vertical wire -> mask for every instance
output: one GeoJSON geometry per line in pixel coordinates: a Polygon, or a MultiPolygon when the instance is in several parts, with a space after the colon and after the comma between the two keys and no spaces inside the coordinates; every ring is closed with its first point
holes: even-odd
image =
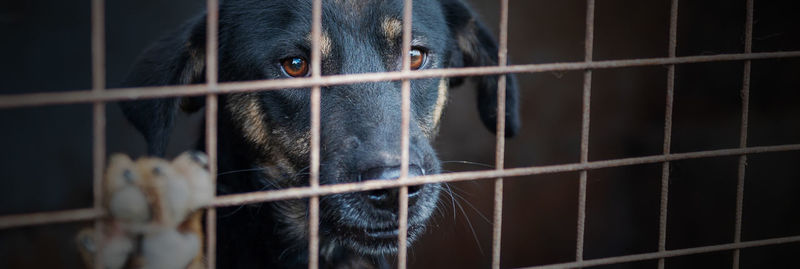
{"type": "MultiPolygon", "coordinates": [[[[581,163],[588,163],[588,157],[589,136],[590,120],[591,86],[592,74],[592,70],[584,70],[583,98],[581,144],[581,154],[580,159],[581,163]]],[[[587,176],[587,170],[580,171],[578,209],[577,239],[576,250],[576,261],[583,261],[586,208],[587,176]]],[[[592,62],[593,53],[594,21],[595,0],[587,0],[586,26],[585,41],[585,62],[592,62]]]]}
{"type": "MultiPolygon", "coordinates": [[[[496,162],[495,166],[497,170],[504,170],[504,164],[505,135],[506,95],[506,86],[507,74],[501,74],[498,79],[497,106],[496,146],[495,158],[496,162]]],[[[503,178],[497,178],[495,181],[494,196],[494,205],[492,243],[492,269],[500,269],[500,264],[502,229],[503,195],[503,178]]],[[[498,66],[507,66],[507,50],[508,28],[508,0],[501,0],[500,28],[498,58],[498,66]]]]}
{"type": "MultiPolygon", "coordinates": [[[[106,145],[106,111],[104,101],[93,102],[93,208],[99,212],[102,212],[103,198],[103,188],[102,184],[104,173],[106,145]]],[[[105,45],[105,5],[104,0],[92,0],[91,16],[91,33],[92,55],[92,91],[96,93],[104,91],[106,86],[105,45]]],[[[98,218],[94,221],[94,236],[97,246],[94,261],[94,268],[103,268],[101,252],[104,250],[103,229],[102,219],[98,218]]]]}
{"type": "MultiPolygon", "coordinates": [[[[409,159],[409,135],[410,113],[410,79],[402,79],[402,114],[401,137],[401,171],[399,180],[404,181],[408,179],[409,159]]],[[[397,254],[398,262],[398,269],[405,269],[407,265],[407,250],[408,186],[402,186],[399,190],[398,233],[398,250],[397,254]]],[[[405,75],[410,73],[410,48],[412,29],[412,0],[404,0],[403,19],[402,62],[402,71],[405,75]]]]}
{"type": "MultiPolygon", "coordinates": [[[[667,219],[668,213],[669,178],[670,162],[666,161],[662,165],[661,190],[661,194],[659,224],[659,232],[658,251],[663,253],[666,249],[667,219]]],[[[665,115],[664,138],[663,151],[664,155],[670,154],[671,150],[672,121],[673,113],[674,90],[675,76],[675,65],[668,65],[666,104],[665,115]]],[[[678,0],[672,0],[671,3],[669,33],[668,57],[672,58],[676,57],[677,37],[678,0]]],[[[659,258],[658,263],[658,268],[663,269],[665,266],[665,258],[659,258]]]]}
{"type": "MultiPolygon", "coordinates": [[[[320,118],[321,90],[321,86],[313,86],[311,93],[311,139],[310,174],[309,183],[312,188],[319,188],[320,143],[320,118]]],[[[308,268],[313,269],[318,268],[319,260],[319,196],[312,196],[309,200],[309,214],[308,227],[309,237],[308,268]]],[[[311,57],[312,77],[318,80],[321,76],[321,47],[320,43],[321,35],[321,21],[322,5],[321,0],[314,0],[312,5],[312,27],[311,31],[312,41],[312,53],[311,57]]]]}
{"type": "MultiPolygon", "coordinates": [[[[218,86],[218,27],[219,9],[218,0],[207,0],[206,55],[206,80],[209,90],[216,90],[218,86]]],[[[205,113],[206,123],[205,135],[206,151],[209,159],[208,166],[213,188],[211,189],[216,190],[217,172],[218,159],[217,152],[217,136],[218,96],[215,94],[210,94],[206,96],[206,109],[205,113]]],[[[206,213],[206,262],[207,268],[213,269],[216,265],[216,208],[209,208],[206,213]]]]}
{"type": "MultiPolygon", "coordinates": [[[[752,61],[747,59],[744,63],[743,82],[741,93],[742,103],[741,125],[740,136],[740,148],[747,148],[748,119],[749,115],[749,99],[750,83],[751,67],[752,61]]],[[[744,154],[739,157],[738,170],[735,226],[734,243],[741,242],[742,223],[745,176],[745,168],[748,156],[744,154]]],[[[747,0],[746,7],[745,40],[745,46],[744,51],[747,55],[752,52],[753,16],[754,0],[747,0]]],[[[733,253],[733,269],[739,269],[739,264],[741,249],[735,249],[733,253]]]]}

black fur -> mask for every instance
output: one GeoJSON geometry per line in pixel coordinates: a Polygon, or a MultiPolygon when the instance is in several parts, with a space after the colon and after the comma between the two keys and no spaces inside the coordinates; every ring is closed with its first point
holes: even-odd
{"type": "MultiPolygon", "coordinates": [[[[219,194],[236,193],[307,185],[310,89],[286,89],[277,91],[222,95],[219,100],[219,168],[221,172],[240,170],[250,171],[219,175],[219,194]]],[[[361,180],[395,178],[400,162],[400,82],[372,82],[322,88],[321,153],[320,179],[323,185],[361,180]]],[[[311,18],[310,1],[226,0],[220,6],[219,37],[219,78],[221,82],[286,78],[279,61],[290,57],[310,58],[309,34],[311,18]]],[[[218,261],[221,268],[242,267],[306,267],[307,200],[291,200],[219,210],[218,261]]],[[[388,267],[382,256],[396,252],[396,190],[382,190],[373,192],[330,195],[321,198],[321,266],[328,268],[366,267],[388,267]]],[[[383,25],[385,19],[402,19],[402,1],[323,1],[323,30],[330,41],[330,50],[323,56],[322,75],[396,71],[400,66],[402,37],[387,38],[383,25]]],[[[413,46],[428,52],[428,60],[422,69],[497,65],[497,46],[489,33],[468,7],[458,0],[414,1],[413,46]]],[[[139,59],[126,82],[127,87],[204,83],[205,16],[199,16],[147,49],[139,59]]],[[[439,96],[439,79],[412,80],[412,120],[410,126],[410,172],[412,176],[439,173],[439,162],[430,144],[436,132],[438,121],[434,116],[439,96]]],[[[163,155],[174,117],[179,108],[191,112],[202,108],[202,98],[168,99],[122,102],[124,114],[145,135],[150,155],[163,155]]],[[[409,216],[409,244],[425,230],[425,223],[435,208],[441,185],[410,187],[409,216]]],[[[497,76],[477,77],[478,107],[485,126],[495,131],[497,76]]],[[[506,135],[513,136],[519,127],[516,89],[513,76],[509,75],[507,87],[506,135]]],[[[462,78],[449,79],[450,86],[460,85],[462,78]]]]}

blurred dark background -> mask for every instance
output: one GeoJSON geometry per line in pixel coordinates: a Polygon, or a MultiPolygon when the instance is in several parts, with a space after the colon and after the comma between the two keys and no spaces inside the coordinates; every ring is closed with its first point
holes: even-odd
{"type": "MultiPolygon", "coordinates": [[[[0,110],[0,215],[91,207],[91,105],[65,105],[0,110]]],[[[0,94],[81,90],[91,88],[90,29],[90,1],[0,0],[0,94]]],[[[597,70],[593,72],[590,152],[590,161],[662,154],[667,74],[665,66],[597,70]]],[[[578,173],[506,178],[501,263],[504,268],[574,261],[577,215],[578,173]]],[[[657,251],[661,163],[589,171],[585,259],[657,251]]],[[[507,141],[506,167],[520,167],[578,162],[581,118],[582,71],[519,74],[523,127],[519,136],[507,141]]],[[[738,156],[678,161],[671,164],[667,240],[667,250],[733,242],[738,156]]],[[[738,147],[743,61],[717,63],[683,64],[676,67],[672,153],[738,147]]],[[[456,206],[447,195],[443,214],[436,217],[434,227],[411,249],[409,261],[412,268],[488,268],[491,263],[491,224],[492,208],[493,183],[489,180],[454,183],[456,206]]],[[[742,240],[755,240],[800,234],[800,151],[751,155],[747,162],[742,240]]],[[[585,1],[510,0],[509,50],[511,62],[519,64],[583,61],[585,1]]],[[[204,0],[117,0],[106,3],[107,86],[118,86],[135,58],[150,43],[204,9],[204,0]]],[[[606,0],[597,2],[594,60],[664,57],[668,54],[669,0],[606,0]]],[[[748,146],[800,144],[800,58],[753,61],[748,146]]],[[[677,56],[744,52],[745,0],[711,0],[707,1],[680,1],[677,56]]],[[[72,240],[74,233],[89,222],[0,230],[0,268],[82,268],[72,240]]],[[[494,164],[494,137],[478,122],[474,92],[468,86],[453,90],[436,146],[443,161],[464,161],[490,165],[494,164]]],[[[800,50],[800,2],[756,0],[753,49],[757,52],[800,50]]],[[[796,267],[800,243],[744,249],[741,258],[743,268],[796,267]]],[[[144,140],[123,118],[117,104],[108,103],[108,152],[144,153],[144,140]]],[[[732,251],[668,258],[668,268],[728,268],[732,262],[732,251]]],[[[181,116],[170,146],[170,157],[193,146],[203,113],[181,116]]],[[[499,8],[497,1],[469,0],[491,30],[497,31],[499,8]]],[[[656,268],[656,260],[606,266],[610,268],[656,268]]],[[[443,168],[450,171],[491,169],[480,165],[449,163],[443,168]]]]}

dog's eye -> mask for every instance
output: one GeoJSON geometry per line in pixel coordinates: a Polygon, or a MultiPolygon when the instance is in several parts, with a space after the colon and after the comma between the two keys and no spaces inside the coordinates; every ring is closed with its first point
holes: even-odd
{"type": "Polygon", "coordinates": [[[286,74],[292,77],[302,77],[307,75],[309,70],[308,66],[308,62],[303,58],[299,57],[290,57],[292,58],[287,58],[281,61],[282,68],[286,74]]]}
{"type": "Polygon", "coordinates": [[[425,62],[425,59],[427,55],[424,51],[418,48],[412,48],[410,51],[410,68],[411,70],[415,70],[420,69],[425,62]]]}

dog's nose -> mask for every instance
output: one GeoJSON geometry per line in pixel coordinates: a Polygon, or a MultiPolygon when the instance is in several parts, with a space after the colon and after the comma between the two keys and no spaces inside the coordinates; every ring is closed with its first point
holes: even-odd
{"type": "MultiPolygon", "coordinates": [[[[380,208],[390,210],[396,210],[397,205],[397,201],[399,197],[399,188],[392,188],[390,189],[381,189],[367,192],[366,194],[368,199],[375,205],[380,208]]],[[[401,173],[401,169],[398,165],[394,167],[377,167],[366,170],[362,173],[361,178],[365,180],[383,179],[392,180],[399,178],[401,173]]],[[[424,175],[424,171],[418,165],[409,165],[408,177],[412,177],[424,175]]],[[[408,194],[409,198],[413,198],[418,194],[422,187],[423,186],[408,186],[408,194]]]]}

